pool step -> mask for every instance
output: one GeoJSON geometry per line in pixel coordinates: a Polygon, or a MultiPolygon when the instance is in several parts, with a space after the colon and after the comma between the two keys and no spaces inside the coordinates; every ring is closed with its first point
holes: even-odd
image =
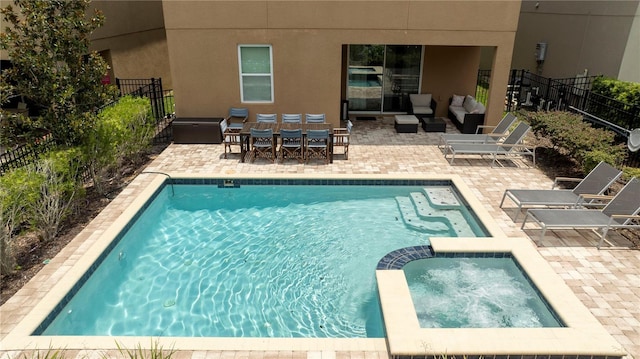
{"type": "Polygon", "coordinates": [[[441,234],[450,232],[447,224],[437,220],[437,218],[432,218],[431,220],[427,220],[418,216],[413,202],[410,197],[397,196],[396,198],[404,223],[409,227],[422,232],[427,232],[433,234],[441,234]]]}
{"type": "Polygon", "coordinates": [[[433,207],[439,208],[458,209],[461,205],[457,197],[453,191],[449,186],[434,186],[432,187],[427,187],[423,188],[426,197],[433,207]]]}
{"type": "MultiPolygon", "coordinates": [[[[449,223],[455,231],[457,236],[462,237],[475,237],[474,233],[461,212],[457,210],[461,207],[458,203],[457,209],[452,209],[434,208],[423,192],[412,192],[409,197],[396,197],[405,224],[418,230],[423,230],[443,232],[449,232],[449,223]]],[[[448,206],[453,206],[453,202],[448,202],[448,206]]]]}

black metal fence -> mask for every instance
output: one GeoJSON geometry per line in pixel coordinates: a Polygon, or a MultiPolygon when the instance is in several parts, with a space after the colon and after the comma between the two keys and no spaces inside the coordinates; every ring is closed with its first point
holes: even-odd
{"type": "Polygon", "coordinates": [[[172,135],[170,125],[173,119],[174,109],[174,99],[171,91],[167,91],[163,90],[161,78],[139,79],[122,79],[116,78],[116,84],[122,96],[129,95],[137,97],[147,97],[150,101],[153,115],[156,120],[156,134],[153,142],[157,144],[168,143],[172,140],[172,135]]]}
{"type": "MultiPolygon", "coordinates": [[[[150,78],[152,79],[116,79],[116,83],[120,92],[120,96],[129,95],[148,98],[151,102],[152,113],[156,121],[156,131],[154,139],[154,144],[163,144],[170,143],[172,139],[171,125],[174,115],[174,99],[171,91],[164,91],[162,87],[162,83],[161,79],[150,78]]],[[[32,163],[40,155],[47,152],[55,147],[54,139],[49,135],[36,142],[18,146],[0,154],[0,176],[7,171],[25,166],[32,163]]]]}
{"type": "MultiPolygon", "coordinates": [[[[626,142],[630,129],[640,128],[640,104],[629,104],[595,93],[591,91],[593,81],[598,76],[578,76],[571,78],[551,79],[523,70],[511,70],[505,101],[505,111],[514,111],[519,109],[534,110],[550,110],[573,111],[581,114],[585,120],[613,131],[617,134],[617,141],[626,142]]],[[[487,96],[490,76],[490,70],[479,70],[478,75],[476,97],[480,99],[487,96]]],[[[638,167],[640,163],[640,154],[629,151],[623,165],[638,167]]]]}
{"type": "Polygon", "coordinates": [[[0,154],[0,176],[4,174],[7,171],[28,165],[34,162],[38,157],[40,155],[47,152],[55,147],[55,142],[50,134],[32,143],[22,144],[5,152],[0,154]]]}

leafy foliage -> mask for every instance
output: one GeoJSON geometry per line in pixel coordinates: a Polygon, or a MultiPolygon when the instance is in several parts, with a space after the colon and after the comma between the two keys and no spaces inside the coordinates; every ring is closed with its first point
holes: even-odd
{"type": "Polygon", "coordinates": [[[577,160],[582,166],[584,172],[588,173],[602,160],[614,165],[625,156],[625,149],[623,145],[615,144],[615,133],[609,130],[593,128],[590,124],[583,121],[582,117],[573,113],[556,111],[548,112],[541,111],[524,113],[534,131],[550,138],[553,144],[566,150],[570,156],[577,160]]]}
{"type": "Polygon", "coordinates": [[[640,83],[620,81],[616,79],[601,77],[596,77],[593,82],[591,90],[596,93],[629,104],[635,104],[640,105],[640,83]]]}
{"type": "Polygon", "coordinates": [[[79,148],[63,149],[51,152],[29,169],[31,176],[44,178],[39,187],[39,195],[37,199],[29,209],[35,229],[39,231],[42,241],[48,241],[54,238],[58,233],[62,223],[72,211],[73,206],[78,198],[84,197],[84,190],[80,176],[84,164],[83,155],[79,148]]]}
{"type": "Polygon", "coordinates": [[[104,109],[98,116],[93,134],[87,144],[87,153],[91,155],[88,160],[94,177],[94,183],[99,187],[105,175],[113,169],[121,166],[124,161],[131,161],[136,162],[150,146],[155,130],[155,121],[151,113],[151,106],[147,99],[127,96],[122,98],[115,104],[104,109]]]}
{"type": "Polygon", "coordinates": [[[623,178],[626,180],[628,180],[634,177],[639,178],[640,178],[640,168],[628,167],[624,167],[623,170],[623,178]]]}
{"type": "Polygon", "coordinates": [[[591,91],[588,102],[587,111],[607,121],[627,129],[631,129],[640,126],[640,83],[626,82],[608,78],[598,77],[593,80],[591,91]]]}
{"type": "Polygon", "coordinates": [[[57,235],[63,222],[71,212],[77,200],[84,197],[84,189],[82,185],[80,174],[84,156],[79,148],[71,148],[52,151],[40,159],[33,165],[11,171],[0,177],[0,268],[4,274],[14,269],[13,244],[14,238],[23,230],[30,229],[38,232],[41,239],[45,241],[50,240],[57,235]]]}
{"type": "Polygon", "coordinates": [[[163,346],[159,344],[157,340],[151,342],[151,348],[148,350],[143,349],[139,343],[135,349],[129,349],[125,348],[116,342],[118,350],[123,357],[131,359],[170,359],[177,352],[173,347],[167,350],[165,350],[163,346]]]}
{"type": "Polygon", "coordinates": [[[95,52],[89,52],[89,35],[104,23],[104,16],[98,11],[88,18],[85,14],[90,0],[13,0],[13,4],[1,9],[3,23],[7,24],[0,36],[0,49],[7,50],[13,66],[2,71],[2,90],[28,97],[39,107],[45,128],[51,132],[58,143],[69,144],[80,144],[92,127],[94,118],[91,114],[95,112],[115,97],[115,87],[102,85],[101,79],[108,69],[106,62],[95,52]]]}
{"type": "Polygon", "coordinates": [[[14,250],[13,249],[15,239],[19,231],[30,218],[27,212],[30,205],[36,203],[38,196],[38,189],[43,180],[41,177],[28,175],[28,170],[23,168],[12,171],[0,177],[0,272],[5,273],[13,271],[15,264],[14,250]]]}

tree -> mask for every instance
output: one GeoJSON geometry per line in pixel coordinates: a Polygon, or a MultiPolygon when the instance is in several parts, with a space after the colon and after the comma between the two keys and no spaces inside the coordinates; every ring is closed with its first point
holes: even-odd
{"type": "Polygon", "coordinates": [[[51,132],[56,142],[69,145],[81,144],[93,124],[97,110],[115,98],[115,89],[111,86],[102,85],[101,80],[108,70],[106,62],[95,52],[89,52],[89,34],[104,24],[104,16],[96,9],[91,17],[86,14],[90,0],[14,0],[12,4],[0,10],[4,22],[6,26],[0,36],[0,48],[7,50],[13,66],[2,71],[2,81],[5,92],[11,83],[14,93],[27,97],[39,107],[43,126],[51,132]]]}

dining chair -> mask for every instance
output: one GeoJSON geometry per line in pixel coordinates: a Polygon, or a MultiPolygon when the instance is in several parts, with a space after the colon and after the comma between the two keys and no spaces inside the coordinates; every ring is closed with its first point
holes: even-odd
{"type": "Polygon", "coordinates": [[[233,153],[231,146],[234,145],[241,146],[241,139],[239,133],[239,129],[229,127],[227,119],[220,122],[220,127],[222,134],[223,138],[222,142],[224,146],[224,158],[226,159],[228,153],[233,153]]]}
{"type": "Polygon", "coordinates": [[[275,114],[257,114],[256,118],[258,123],[276,123],[277,121],[277,115],[275,114]]]}
{"type": "Polygon", "coordinates": [[[306,114],[305,117],[305,123],[325,123],[325,114],[306,114]]]}
{"type": "Polygon", "coordinates": [[[282,114],[282,123],[302,123],[302,115],[300,114],[282,114]]]}
{"type": "Polygon", "coordinates": [[[279,150],[280,157],[283,162],[286,158],[290,158],[297,159],[300,163],[304,163],[304,149],[302,129],[281,129],[280,134],[281,142],[279,150]]]}
{"type": "Polygon", "coordinates": [[[261,157],[269,159],[273,162],[275,162],[276,154],[275,149],[274,138],[272,129],[262,129],[250,128],[250,158],[252,162],[257,157],[261,157]]]}
{"type": "Polygon", "coordinates": [[[305,157],[306,163],[311,158],[317,158],[324,159],[325,164],[329,164],[329,132],[328,128],[323,130],[307,130],[306,134],[305,153],[305,157]]]}

